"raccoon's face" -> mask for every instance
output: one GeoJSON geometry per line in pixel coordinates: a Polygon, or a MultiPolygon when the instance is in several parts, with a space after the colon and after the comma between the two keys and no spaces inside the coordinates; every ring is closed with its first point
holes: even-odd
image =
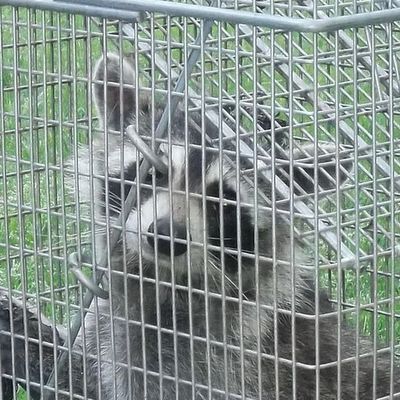
{"type": "MultiPolygon", "coordinates": [[[[189,273],[204,277],[205,273],[212,274],[214,280],[221,280],[221,269],[231,282],[236,282],[239,268],[244,290],[254,289],[255,271],[255,254],[259,255],[258,279],[269,276],[273,241],[279,260],[286,261],[289,255],[288,225],[278,216],[273,219],[269,210],[255,191],[254,186],[244,179],[239,168],[209,149],[202,149],[198,130],[189,128],[185,133],[183,111],[176,111],[169,127],[171,142],[166,141],[160,145],[159,156],[168,167],[168,174],[153,170],[139,187],[134,182],[143,158],[123,132],[132,124],[139,129],[138,133],[149,145],[152,128],[151,116],[156,115],[156,126],[163,107],[154,106],[153,111],[146,97],[139,97],[140,105],[135,104],[134,71],[130,63],[124,59],[122,69],[118,56],[108,54],[106,58],[98,61],[95,72],[94,98],[100,120],[105,132],[99,135],[94,144],[96,163],[94,169],[97,176],[109,175],[107,181],[98,177],[95,192],[98,218],[116,219],[130,190],[137,190],[137,204],[130,212],[126,222],[124,235],[127,255],[136,262],[141,257],[145,267],[159,266],[167,270],[174,269],[176,274],[185,276],[189,273]],[[272,229],[272,219],[276,224],[275,229],[272,229]],[[255,204],[258,211],[255,219],[255,204]],[[104,169],[108,164],[108,174],[104,169]],[[105,59],[108,65],[104,69],[105,59]]],[[[335,176],[344,180],[353,164],[347,162],[337,174],[333,157],[335,153],[332,147],[321,151],[325,161],[327,152],[331,154],[327,167],[318,174],[320,186],[325,189],[335,187],[335,176]]],[[[315,186],[311,181],[315,175],[311,163],[309,169],[302,163],[301,168],[293,167],[294,176],[290,178],[283,167],[282,179],[293,179],[298,186],[310,193],[315,186]]],[[[278,268],[284,278],[287,274],[287,265],[278,268]]],[[[268,194],[271,190],[260,186],[259,191],[268,194]]],[[[298,159],[304,154],[293,154],[298,159]]]]}
{"type": "MultiPolygon", "coordinates": [[[[122,141],[122,133],[130,124],[139,128],[138,133],[147,144],[151,144],[151,111],[159,118],[164,106],[154,109],[145,101],[139,105],[139,115],[135,106],[134,71],[129,61],[123,60],[123,77],[120,77],[120,59],[110,53],[107,57],[107,76],[104,80],[104,59],[99,61],[95,69],[94,99],[103,128],[107,128],[107,133],[98,135],[95,144],[96,159],[95,172],[97,176],[106,176],[104,168],[108,165],[108,179],[97,178],[96,182],[97,218],[115,221],[130,190],[137,190],[137,201],[125,224],[124,241],[128,258],[136,261],[141,256],[145,267],[157,266],[170,270],[174,268],[177,275],[188,275],[189,267],[191,274],[204,276],[205,270],[217,279],[221,279],[221,269],[234,280],[240,264],[254,263],[254,236],[256,229],[254,222],[254,189],[236,173],[236,168],[217,153],[202,149],[198,130],[189,128],[189,132],[185,134],[183,112],[177,109],[171,127],[171,143],[164,139],[157,154],[169,170],[168,174],[152,169],[145,180],[141,182],[139,191],[134,183],[143,157],[125,135],[122,141]],[[105,149],[105,135],[107,135],[107,149],[105,149]],[[120,91],[121,82],[124,86],[120,91]]],[[[260,214],[258,218],[259,226],[268,227],[267,214],[260,214]]],[[[265,245],[262,253],[271,246],[265,245]]]]}
{"type": "MultiPolygon", "coordinates": [[[[170,145],[162,143],[159,150],[159,157],[169,168],[169,174],[151,170],[137,192],[138,198],[135,208],[131,210],[125,227],[127,253],[135,258],[141,256],[145,265],[158,263],[160,267],[171,269],[172,263],[177,274],[187,274],[189,266],[192,273],[204,274],[204,266],[207,261],[209,274],[221,275],[222,263],[226,274],[234,275],[238,272],[239,255],[241,263],[254,262],[254,195],[252,187],[240,178],[238,186],[234,168],[214,154],[207,154],[204,161],[202,151],[198,145],[185,149],[185,143],[181,143],[179,138],[170,145]]],[[[107,215],[112,219],[118,216],[129,190],[138,190],[132,184],[136,177],[142,159],[136,160],[137,150],[125,143],[125,167],[122,174],[120,166],[120,148],[110,149],[108,160],[109,173],[108,185],[102,178],[98,193],[101,197],[99,212],[101,216],[107,215]]],[[[263,214],[257,218],[266,225],[267,214],[263,214]]]]}

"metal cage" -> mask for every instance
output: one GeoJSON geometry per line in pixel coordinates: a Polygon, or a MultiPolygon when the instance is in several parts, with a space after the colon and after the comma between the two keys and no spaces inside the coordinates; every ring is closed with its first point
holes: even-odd
{"type": "Polygon", "coordinates": [[[397,398],[400,394],[400,110],[400,10],[397,0],[234,1],[184,2],[133,0],[102,1],[0,0],[0,368],[2,375],[1,399],[49,398],[158,399],[268,399],[397,398]],[[163,197],[169,198],[167,232],[157,225],[163,197]],[[95,327],[97,348],[86,344],[85,327],[89,319],[95,327]],[[80,354],[80,389],[75,391],[74,352],[80,354]],[[125,365],[118,352],[120,325],[125,327],[125,365]],[[305,341],[311,353],[297,351],[308,328],[312,334],[305,341]],[[111,321],[109,339],[102,338],[103,320],[111,321]],[[136,211],[136,235],[129,236],[133,207],[136,211]],[[219,182],[213,195],[208,190],[210,174],[219,182]],[[148,229],[146,207],[150,208],[154,226],[148,229]],[[175,255],[183,248],[185,272],[175,255]],[[153,343],[157,369],[152,368],[152,353],[147,343],[153,343]],[[131,307],[137,309],[137,319],[128,322],[131,307]],[[188,157],[196,150],[198,162],[194,167],[188,157]],[[100,61],[106,53],[119,65],[100,61]],[[188,320],[188,330],[180,330],[180,318],[188,320]],[[136,162],[131,179],[129,160],[134,155],[136,162]],[[130,293],[128,279],[136,283],[137,293],[130,293]],[[140,345],[128,340],[134,328],[140,345]],[[178,307],[187,295],[187,314],[178,307]],[[350,353],[346,343],[349,330],[353,333],[350,353]],[[197,313],[203,315],[204,326],[197,328],[197,313]],[[224,192],[225,179],[237,190],[224,192]],[[157,173],[166,174],[164,185],[158,184],[157,173]],[[149,242],[155,259],[146,261],[149,242]],[[220,225],[213,237],[210,228],[216,220],[220,225]],[[175,141],[179,126],[183,139],[178,146],[175,141]],[[120,382],[118,373],[125,368],[127,379],[120,382]],[[327,325],[332,346],[325,346],[327,325]],[[126,92],[125,77],[134,71],[126,92]],[[209,274],[212,262],[220,276],[209,274]],[[182,187],[175,186],[179,167],[182,187]],[[176,220],[180,220],[185,232],[180,235],[176,220]],[[130,123],[125,123],[125,111],[131,111],[130,123]],[[121,301],[120,314],[111,304],[121,301]],[[111,305],[105,316],[101,304],[111,305]],[[116,207],[113,189],[121,199],[116,207]],[[197,256],[203,270],[195,270],[197,256]],[[362,368],[368,359],[368,375],[362,368]],[[69,384],[61,387],[64,374],[69,384]],[[200,141],[190,142],[197,133],[200,141]]]}

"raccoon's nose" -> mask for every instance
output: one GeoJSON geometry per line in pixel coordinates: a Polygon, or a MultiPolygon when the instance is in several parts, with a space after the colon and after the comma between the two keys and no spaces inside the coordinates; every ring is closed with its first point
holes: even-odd
{"type": "MultiPolygon", "coordinates": [[[[168,236],[168,238],[164,238],[158,237],[158,250],[162,253],[166,255],[170,255],[171,251],[170,242],[170,222],[169,218],[163,218],[158,220],[157,221],[157,235],[168,236]]],[[[174,232],[173,239],[179,239],[186,240],[186,226],[175,222],[173,225],[174,232]]],[[[187,250],[187,244],[175,241],[174,242],[174,255],[177,256],[184,254],[187,250]]],[[[154,248],[154,236],[149,236],[148,239],[149,244],[154,248]]],[[[154,221],[149,227],[148,232],[150,233],[154,233],[154,221]]]]}

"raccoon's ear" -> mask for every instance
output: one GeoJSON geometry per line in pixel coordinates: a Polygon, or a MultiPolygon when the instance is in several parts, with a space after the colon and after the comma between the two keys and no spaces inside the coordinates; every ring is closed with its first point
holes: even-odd
{"type": "MultiPolygon", "coordinates": [[[[348,151],[340,151],[339,168],[337,172],[336,148],[335,144],[321,145],[318,148],[318,162],[314,163],[315,157],[314,144],[295,149],[293,156],[294,161],[293,174],[293,178],[298,188],[296,192],[314,193],[315,189],[314,179],[315,177],[315,166],[318,165],[318,186],[320,190],[327,190],[335,188],[337,179],[339,179],[339,185],[343,183],[349,178],[350,174],[353,169],[354,163],[348,151]]],[[[281,177],[286,183],[289,183],[289,167],[284,166],[281,177]]]]}
{"type": "Polygon", "coordinates": [[[94,73],[93,93],[98,115],[103,127],[105,124],[104,118],[107,118],[107,122],[109,129],[119,131],[130,124],[135,110],[135,91],[134,87],[135,77],[134,67],[126,60],[122,60],[122,69],[120,57],[112,53],[108,53],[105,57],[103,57],[97,62],[94,73]],[[121,126],[121,107],[123,113],[122,118],[123,126],[121,126]]]}

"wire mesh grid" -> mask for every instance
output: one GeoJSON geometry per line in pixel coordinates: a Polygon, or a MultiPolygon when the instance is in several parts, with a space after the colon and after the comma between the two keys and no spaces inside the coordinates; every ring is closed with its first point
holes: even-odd
{"type": "MultiPolygon", "coordinates": [[[[325,33],[301,33],[147,12],[136,23],[9,6],[1,8],[0,32],[1,192],[0,224],[1,344],[2,398],[63,398],[73,392],[75,398],[225,399],[326,398],[392,398],[400,394],[398,374],[400,330],[399,198],[400,144],[398,111],[399,73],[399,26],[397,22],[325,33]],[[100,62],[103,54],[111,54],[107,65],[100,62]],[[139,156],[139,148],[145,161],[129,164],[139,156]],[[97,290],[94,281],[103,282],[97,290]],[[213,179],[218,183],[212,192],[213,179]]],[[[359,14],[397,6],[397,2],[224,2],[211,5],[303,19],[359,14]]]]}

